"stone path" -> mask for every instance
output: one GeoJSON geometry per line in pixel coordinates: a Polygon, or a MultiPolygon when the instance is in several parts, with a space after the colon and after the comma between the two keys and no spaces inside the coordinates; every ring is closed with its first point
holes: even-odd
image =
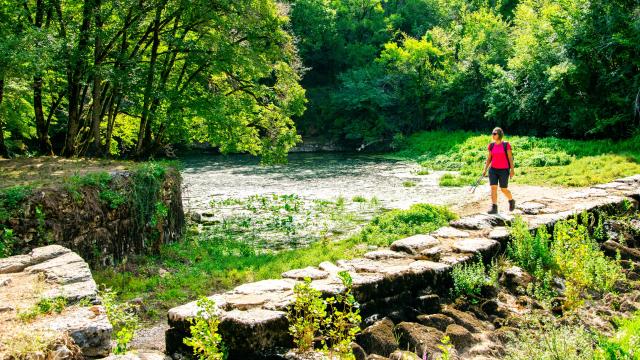
{"type": "MultiPolygon", "coordinates": [[[[418,311],[430,307],[434,294],[447,291],[451,284],[450,271],[453,265],[470,260],[477,255],[492,257],[504,248],[508,240],[508,233],[505,226],[513,216],[474,214],[462,218],[430,234],[419,235],[397,241],[388,249],[381,249],[365,254],[363,258],[339,261],[335,263],[323,262],[319,266],[285,272],[282,279],[266,280],[242,285],[226,293],[210,296],[216,303],[221,320],[220,332],[232,358],[243,358],[259,354],[263,356],[291,347],[291,340],[287,331],[286,308],[294,301],[293,288],[296,283],[305,277],[313,278],[312,286],[326,294],[333,294],[344,290],[336,274],[342,270],[349,271],[354,280],[354,294],[361,307],[363,318],[371,315],[390,311],[399,306],[413,307],[418,311]]],[[[619,207],[627,201],[636,202],[640,199],[640,174],[609,183],[565,193],[560,196],[544,196],[535,201],[526,201],[520,204],[516,214],[521,214],[532,230],[544,226],[550,227],[558,221],[583,211],[608,210],[619,207]]],[[[196,302],[171,309],[168,314],[169,329],[166,334],[166,349],[169,354],[185,349],[181,339],[189,334],[189,319],[197,314],[196,302]]]]}

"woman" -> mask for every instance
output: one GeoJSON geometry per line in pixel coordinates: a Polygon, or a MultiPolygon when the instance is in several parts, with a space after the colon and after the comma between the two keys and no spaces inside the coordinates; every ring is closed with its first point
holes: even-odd
{"type": "Polygon", "coordinates": [[[509,210],[512,211],[515,209],[515,202],[510,191],[508,189],[508,184],[509,178],[513,178],[514,174],[514,164],[512,152],[510,144],[502,141],[504,134],[502,128],[496,127],[492,132],[492,136],[493,142],[488,147],[488,155],[483,173],[483,177],[487,175],[487,170],[489,170],[489,178],[491,189],[492,208],[487,212],[490,214],[498,214],[497,197],[497,189],[499,185],[503,194],[509,199],[509,210]]]}

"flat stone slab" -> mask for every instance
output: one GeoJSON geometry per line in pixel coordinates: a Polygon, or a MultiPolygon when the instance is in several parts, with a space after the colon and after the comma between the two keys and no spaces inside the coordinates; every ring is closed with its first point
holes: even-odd
{"type": "Polygon", "coordinates": [[[510,233],[507,227],[496,227],[491,230],[488,236],[489,239],[495,240],[501,242],[502,242],[509,239],[510,233]]]}
{"type": "Polygon", "coordinates": [[[521,209],[524,214],[535,215],[539,213],[542,209],[546,207],[546,205],[536,202],[525,202],[523,203],[518,205],[517,208],[521,209]]]}
{"type": "Polygon", "coordinates": [[[500,245],[496,240],[481,238],[474,238],[472,239],[465,239],[456,241],[452,246],[453,249],[459,252],[476,253],[485,253],[491,251],[497,250],[500,245]]]}
{"type": "Polygon", "coordinates": [[[258,294],[274,292],[280,292],[292,290],[294,288],[296,281],[289,279],[270,279],[241,285],[232,290],[232,293],[243,294],[258,294]]]}
{"type": "Polygon", "coordinates": [[[431,235],[435,237],[450,238],[461,238],[468,237],[470,236],[468,232],[457,229],[453,227],[447,226],[443,227],[442,227],[435,231],[430,234],[431,235]]]}
{"type": "Polygon", "coordinates": [[[467,216],[451,222],[450,225],[455,228],[469,230],[480,230],[489,229],[494,226],[503,226],[513,220],[513,216],[505,214],[492,215],[486,214],[474,214],[476,215],[467,216]]]}
{"type": "MultiPolygon", "coordinates": [[[[97,295],[97,287],[88,265],[80,256],[68,249],[57,244],[33,249],[28,255],[21,255],[0,259],[0,266],[4,286],[0,286],[0,305],[8,304],[8,313],[3,314],[3,319],[9,327],[13,326],[25,331],[42,331],[56,335],[67,334],[73,338],[85,357],[107,356],[111,349],[111,335],[113,330],[97,295]],[[16,311],[30,308],[41,299],[63,297],[68,304],[60,314],[51,314],[45,317],[37,317],[29,323],[21,323],[16,311]],[[87,300],[91,305],[85,306],[77,303],[82,300],[87,300]]],[[[15,334],[4,333],[0,329],[0,342],[4,341],[6,336],[11,336],[15,334]]]]}
{"type": "Polygon", "coordinates": [[[602,189],[594,188],[590,188],[584,190],[573,192],[565,195],[565,198],[570,199],[576,199],[592,197],[603,197],[608,195],[610,194],[606,191],[602,189]]]}
{"type": "Polygon", "coordinates": [[[310,266],[302,269],[298,269],[290,270],[281,274],[283,278],[288,278],[298,280],[304,280],[306,277],[312,280],[325,278],[329,276],[329,272],[327,272],[310,266]]]}
{"type": "Polygon", "coordinates": [[[427,248],[435,246],[440,244],[439,240],[429,235],[415,235],[410,237],[402,239],[396,241],[391,244],[391,250],[397,251],[401,251],[412,255],[419,254],[423,250],[427,248]]]}
{"type": "Polygon", "coordinates": [[[387,249],[378,250],[369,252],[364,255],[365,258],[374,260],[395,259],[403,258],[407,258],[407,253],[395,251],[387,249]]]}

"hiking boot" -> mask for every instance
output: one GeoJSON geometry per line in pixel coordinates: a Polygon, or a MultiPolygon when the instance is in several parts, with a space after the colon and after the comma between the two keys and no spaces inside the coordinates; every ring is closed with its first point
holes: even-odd
{"type": "Polygon", "coordinates": [[[498,214],[498,208],[496,204],[492,204],[491,208],[488,212],[488,214],[498,214]]]}
{"type": "Polygon", "coordinates": [[[511,199],[513,200],[509,200],[509,211],[511,211],[511,212],[515,210],[515,200],[511,199]]]}

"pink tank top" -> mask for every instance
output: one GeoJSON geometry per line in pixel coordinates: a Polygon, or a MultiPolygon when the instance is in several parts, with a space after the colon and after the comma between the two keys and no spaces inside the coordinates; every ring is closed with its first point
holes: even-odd
{"type": "MultiPolygon", "coordinates": [[[[491,151],[492,157],[491,163],[491,167],[495,169],[510,169],[509,163],[507,159],[507,155],[504,152],[504,147],[502,143],[498,144],[495,144],[491,150],[491,144],[488,145],[488,150],[491,151]]],[[[507,142],[507,149],[511,151],[511,145],[507,142]]]]}

